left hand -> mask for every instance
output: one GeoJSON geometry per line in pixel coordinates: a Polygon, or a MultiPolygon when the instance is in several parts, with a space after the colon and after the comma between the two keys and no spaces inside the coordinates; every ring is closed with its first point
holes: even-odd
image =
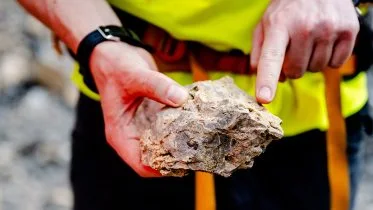
{"type": "Polygon", "coordinates": [[[281,71],[287,78],[294,79],[302,77],[306,71],[316,72],[324,70],[328,66],[335,68],[339,67],[348,59],[352,52],[357,34],[359,30],[359,24],[356,12],[351,0],[271,0],[269,5],[255,31],[253,39],[253,48],[251,54],[251,63],[253,68],[257,70],[256,94],[258,102],[263,103],[269,103],[273,100],[276,90],[281,71]]]}

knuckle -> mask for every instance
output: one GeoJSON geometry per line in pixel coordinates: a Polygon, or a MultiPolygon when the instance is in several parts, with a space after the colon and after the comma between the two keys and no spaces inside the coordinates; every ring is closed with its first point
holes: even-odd
{"type": "Polygon", "coordinates": [[[339,37],[342,40],[350,41],[354,40],[357,34],[357,33],[354,32],[350,30],[344,29],[346,30],[342,30],[339,34],[340,34],[339,37]]]}
{"type": "Polygon", "coordinates": [[[348,24],[343,28],[340,31],[340,37],[345,40],[354,40],[357,35],[360,29],[360,25],[359,24],[351,23],[349,24],[348,24]]]}
{"type": "Polygon", "coordinates": [[[268,72],[265,76],[264,74],[262,78],[262,83],[264,84],[268,84],[270,85],[274,83],[274,82],[278,80],[278,76],[273,73],[268,72]]]}
{"type": "Polygon", "coordinates": [[[305,40],[311,37],[313,33],[312,27],[311,27],[307,25],[302,25],[299,31],[300,32],[298,32],[301,37],[301,38],[305,40]]]}
{"type": "Polygon", "coordinates": [[[318,38],[323,41],[328,41],[333,37],[336,32],[336,24],[331,20],[321,20],[317,25],[317,29],[319,33],[318,38]]]}
{"type": "Polygon", "coordinates": [[[284,56],[283,52],[280,50],[276,48],[266,48],[268,49],[264,49],[261,56],[262,56],[262,59],[268,62],[278,62],[282,60],[284,56]]]}
{"type": "Polygon", "coordinates": [[[301,38],[306,39],[307,39],[313,35],[314,30],[315,26],[315,22],[311,19],[305,19],[305,18],[297,22],[300,23],[296,25],[298,26],[297,34],[301,36],[301,38]]]}
{"type": "Polygon", "coordinates": [[[286,21],[286,16],[282,15],[284,14],[277,12],[275,13],[270,13],[264,16],[263,20],[265,25],[270,26],[276,26],[284,22],[285,19],[286,21]]]}

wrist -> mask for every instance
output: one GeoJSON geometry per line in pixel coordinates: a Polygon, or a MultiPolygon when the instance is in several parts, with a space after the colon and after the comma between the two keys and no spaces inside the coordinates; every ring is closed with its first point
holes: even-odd
{"type": "MultiPolygon", "coordinates": [[[[150,50],[148,46],[144,45],[140,40],[135,33],[130,30],[129,29],[117,26],[110,25],[108,26],[101,26],[84,37],[82,41],[79,44],[77,52],[76,57],[80,65],[80,71],[83,76],[84,81],[87,86],[93,91],[97,91],[97,88],[91,72],[90,63],[93,51],[95,50],[96,46],[104,42],[124,42],[135,46],[144,48],[150,50]]],[[[100,53],[103,55],[115,55],[115,53],[110,51],[106,51],[105,53],[100,53]]]]}
{"type": "Polygon", "coordinates": [[[115,77],[115,68],[113,64],[117,62],[116,59],[115,55],[118,55],[119,52],[117,50],[119,46],[116,45],[120,45],[123,43],[109,42],[102,42],[95,47],[92,52],[91,58],[89,62],[90,72],[93,76],[94,80],[98,87],[105,85],[105,83],[112,79],[111,78],[115,77]]]}
{"type": "Polygon", "coordinates": [[[53,30],[57,35],[72,51],[75,55],[77,52],[78,46],[82,39],[88,34],[99,27],[101,25],[116,25],[121,26],[121,22],[110,7],[106,1],[92,1],[86,0],[90,2],[88,4],[86,1],[66,0],[56,0],[50,2],[48,6],[49,21],[53,30]]]}

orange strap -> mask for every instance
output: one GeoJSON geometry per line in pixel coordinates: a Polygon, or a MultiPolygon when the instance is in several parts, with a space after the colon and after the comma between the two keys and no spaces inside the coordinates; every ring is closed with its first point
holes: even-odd
{"type": "MultiPolygon", "coordinates": [[[[195,175],[195,210],[215,210],[216,208],[215,189],[214,178],[212,174],[204,172],[196,172],[195,175]]],[[[208,75],[205,70],[201,67],[194,57],[191,54],[190,59],[190,65],[192,72],[193,76],[193,80],[196,81],[208,80],[208,75]]]]}
{"type": "Polygon", "coordinates": [[[330,191],[330,210],[348,210],[349,208],[350,197],[349,174],[348,162],[346,152],[347,144],[345,120],[342,114],[340,84],[342,75],[349,75],[353,73],[355,69],[355,57],[352,56],[343,66],[337,69],[327,69],[323,72],[325,80],[325,93],[329,124],[329,128],[326,134],[327,143],[328,172],[330,191]]]}

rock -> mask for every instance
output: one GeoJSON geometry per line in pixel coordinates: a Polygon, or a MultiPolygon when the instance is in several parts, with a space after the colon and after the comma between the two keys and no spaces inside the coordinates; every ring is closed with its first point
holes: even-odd
{"type": "Polygon", "coordinates": [[[13,53],[11,54],[7,54],[3,56],[0,60],[0,90],[3,89],[19,84],[31,78],[31,72],[28,67],[29,64],[27,56],[23,55],[21,54],[23,53],[13,53]]]}
{"type": "Polygon", "coordinates": [[[9,144],[0,144],[0,179],[1,181],[3,176],[7,177],[9,168],[13,166],[12,165],[11,163],[14,159],[14,152],[9,144]]]}
{"type": "Polygon", "coordinates": [[[66,187],[56,187],[52,192],[49,199],[46,205],[53,206],[56,208],[61,207],[67,208],[66,209],[72,206],[72,200],[73,200],[71,191],[66,187]]]}
{"type": "Polygon", "coordinates": [[[72,198],[68,196],[66,192],[54,189],[63,188],[69,191],[69,173],[70,153],[71,149],[69,141],[74,120],[74,113],[72,109],[64,105],[62,100],[53,93],[42,87],[33,85],[29,86],[21,86],[22,91],[15,91],[14,95],[11,93],[11,100],[7,99],[9,95],[5,94],[0,95],[0,189],[2,192],[2,210],[9,210],[25,209],[30,210],[65,210],[72,209],[72,198]]]}
{"type": "Polygon", "coordinates": [[[257,103],[254,98],[248,95],[237,87],[231,78],[226,77],[219,80],[199,82],[187,86],[190,96],[186,103],[181,107],[177,108],[165,107],[156,113],[146,100],[139,108],[137,114],[137,124],[145,127],[143,134],[140,139],[142,163],[155,169],[165,176],[185,176],[190,170],[211,172],[225,177],[229,176],[238,169],[244,169],[252,167],[256,156],[260,155],[271,141],[283,138],[283,132],[281,126],[281,120],[267,111],[264,107],[257,103]]]}

